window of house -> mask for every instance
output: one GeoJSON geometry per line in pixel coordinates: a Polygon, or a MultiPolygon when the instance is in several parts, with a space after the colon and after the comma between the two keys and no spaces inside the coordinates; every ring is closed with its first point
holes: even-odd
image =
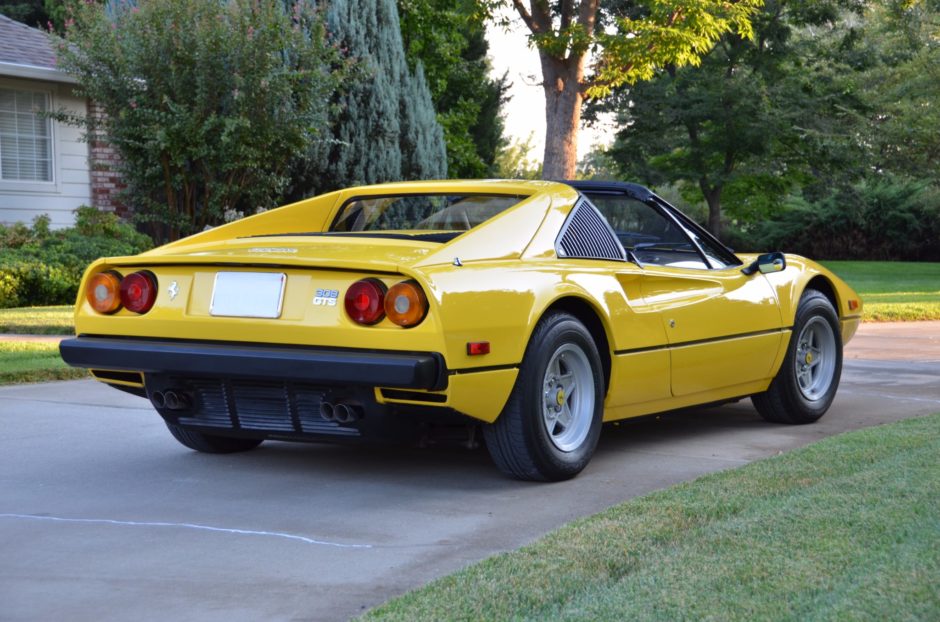
{"type": "Polygon", "coordinates": [[[49,108],[49,100],[48,93],[0,88],[0,181],[30,181],[49,182],[53,181],[51,120],[43,115],[49,108]]]}

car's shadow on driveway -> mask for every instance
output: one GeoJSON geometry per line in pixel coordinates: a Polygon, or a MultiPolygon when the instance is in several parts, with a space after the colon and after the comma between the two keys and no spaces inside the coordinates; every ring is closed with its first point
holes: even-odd
{"type": "MultiPolygon", "coordinates": [[[[203,469],[223,464],[227,472],[258,475],[264,473],[266,478],[304,479],[310,483],[366,481],[379,478],[388,485],[418,486],[454,490],[492,489],[496,487],[514,488],[531,484],[516,481],[501,474],[490,459],[481,434],[477,434],[477,446],[471,449],[453,439],[423,446],[419,442],[382,444],[354,443],[338,444],[267,441],[257,449],[246,453],[222,456],[200,454],[167,444],[164,468],[203,469]]],[[[747,401],[739,405],[680,411],[604,425],[596,456],[602,460],[605,455],[638,452],[670,455],[685,453],[692,457],[707,458],[719,453],[708,448],[722,444],[720,439],[769,424],[762,421],[747,401]]]]}

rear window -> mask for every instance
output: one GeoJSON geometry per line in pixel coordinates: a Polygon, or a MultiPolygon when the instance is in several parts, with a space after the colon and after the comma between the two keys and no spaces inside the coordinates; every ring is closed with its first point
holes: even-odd
{"type": "Polygon", "coordinates": [[[419,195],[373,196],[349,200],[340,210],[329,231],[334,232],[428,231],[462,231],[471,229],[520,202],[525,196],[514,195],[418,194],[419,195]]]}

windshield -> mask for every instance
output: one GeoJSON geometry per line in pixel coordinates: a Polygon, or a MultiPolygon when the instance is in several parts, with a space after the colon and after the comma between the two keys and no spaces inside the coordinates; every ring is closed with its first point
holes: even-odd
{"type": "Polygon", "coordinates": [[[473,228],[516,204],[526,197],[513,195],[420,194],[393,196],[373,196],[351,200],[341,208],[329,231],[334,232],[434,231],[464,231],[473,228]]]}

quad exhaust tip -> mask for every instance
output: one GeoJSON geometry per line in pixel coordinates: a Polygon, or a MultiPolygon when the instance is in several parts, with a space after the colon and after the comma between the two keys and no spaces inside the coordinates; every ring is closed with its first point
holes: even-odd
{"type": "Polygon", "coordinates": [[[333,421],[339,423],[352,423],[362,419],[364,413],[362,408],[358,405],[345,402],[334,403],[326,401],[322,401],[319,410],[320,416],[327,421],[333,421]]]}
{"type": "Polygon", "coordinates": [[[154,406],[159,409],[180,410],[187,410],[191,407],[192,401],[188,394],[182,391],[170,389],[166,391],[156,391],[151,394],[151,401],[154,406]]]}

